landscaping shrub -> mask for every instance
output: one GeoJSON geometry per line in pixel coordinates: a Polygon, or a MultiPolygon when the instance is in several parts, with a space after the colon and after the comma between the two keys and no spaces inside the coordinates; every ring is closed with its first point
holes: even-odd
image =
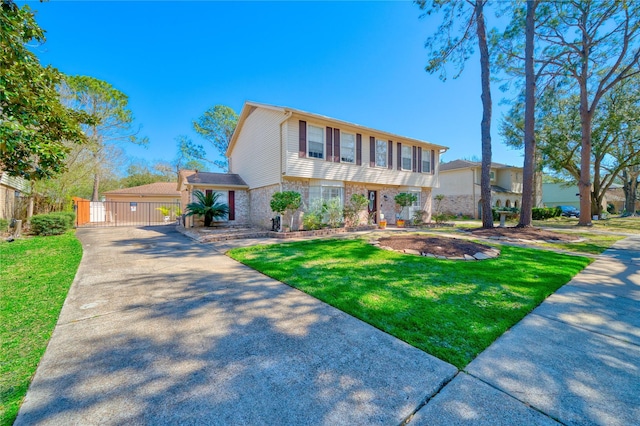
{"type": "Polygon", "coordinates": [[[303,223],[304,230],[316,230],[322,228],[322,220],[325,213],[325,206],[320,200],[316,200],[304,214],[302,219],[303,223]]]}
{"type": "Polygon", "coordinates": [[[68,212],[57,212],[48,214],[34,215],[31,219],[31,230],[37,235],[57,235],[62,234],[71,229],[72,229],[75,221],[75,214],[68,212]]]}
{"type": "Polygon", "coordinates": [[[341,226],[344,214],[340,199],[336,197],[329,200],[325,202],[326,220],[327,223],[330,228],[337,228],[341,226]]]}
{"type": "Polygon", "coordinates": [[[532,208],[532,220],[545,220],[551,218],[558,217],[561,215],[562,211],[560,207],[554,207],[550,208],[532,208]]]}
{"type": "Polygon", "coordinates": [[[351,197],[349,202],[345,204],[344,211],[344,217],[346,226],[354,227],[360,225],[361,218],[361,214],[367,206],[369,201],[365,195],[359,194],[353,194],[351,197]]]}
{"type": "Polygon", "coordinates": [[[0,233],[8,231],[8,220],[0,218],[0,233]]]}

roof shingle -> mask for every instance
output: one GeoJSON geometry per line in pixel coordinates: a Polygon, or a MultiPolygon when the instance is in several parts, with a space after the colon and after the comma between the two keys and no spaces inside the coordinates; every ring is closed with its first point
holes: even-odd
{"type": "Polygon", "coordinates": [[[169,196],[174,196],[179,197],[180,193],[176,187],[176,183],[172,182],[155,182],[157,183],[148,184],[134,187],[117,189],[116,190],[106,191],[105,194],[113,195],[120,194],[152,195],[169,196]]]}
{"type": "Polygon", "coordinates": [[[188,184],[197,185],[197,184],[206,185],[233,186],[247,186],[244,180],[237,174],[203,172],[198,172],[188,176],[186,178],[188,184]]]}

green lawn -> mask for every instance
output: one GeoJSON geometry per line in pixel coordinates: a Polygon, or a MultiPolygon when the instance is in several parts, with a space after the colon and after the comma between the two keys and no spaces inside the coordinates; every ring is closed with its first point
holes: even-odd
{"type": "Polygon", "coordinates": [[[12,425],[19,407],[53,330],[69,288],[75,275],[82,256],[82,247],[73,232],[58,236],[25,238],[9,243],[0,241],[0,334],[1,349],[0,354],[0,425],[12,425]]]}
{"type": "Polygon", "coordinates": [[[625,236],[608,234],[588,233],[571,233],[570,235],[578,236],[586,240],[581,242],[557,243],[548,243],[540,244],[541,246],[553,249],[560,249],[575,252],[591,254],[600,254],[616,242],[625,238],[625,236]]]}
{"type": "Polygon", "coordinates": [[[458,367],[462,368],[509,328],[519,321],[545,298],[567,282],[591,261],[587,258],[560,254],[549,251],[503,246],[500,258],[478,262],[439,260],[381,250],[371,246],[362,240],[331,239],[234,249],[227,255],[265,274],[301,290],[458,367]]]}
{"type": "Polygon", "coordinates": [[[539,227],[579,230],[590,229],[594,231],[604,231],[614,233],[625,233],[640,234],[640,217],[636,216],[637,217],[627,217],[623,218],[619,217],[613,217],[603,220],[593,220],[591,228],[579,227],[577,225],[578,220],[575,218],[555,218],[542,221],[533,221],[533,225],[539,227]]]}

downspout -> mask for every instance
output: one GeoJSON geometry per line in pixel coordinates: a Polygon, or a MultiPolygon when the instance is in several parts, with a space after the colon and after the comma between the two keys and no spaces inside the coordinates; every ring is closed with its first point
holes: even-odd
{"type": "Polygon", "coordinates": [[[280,142],[280,160],[279,187],[279,191],[282,192],[282,177],[287,166],[286,162],[284,142],[282,127],[282,124],[288,120],[292,116],[292,112],[288,110],[285,114],[284,118],[279,122],[280,142]]]}
{"type": "Polygon", "coordinates": [[[476,200],[475,179],[476,172],[475,169],[471,169],[472,185],[472,194],[473,202],[472,207],[473,217],[478,220],[478,209],[476,200]]]}

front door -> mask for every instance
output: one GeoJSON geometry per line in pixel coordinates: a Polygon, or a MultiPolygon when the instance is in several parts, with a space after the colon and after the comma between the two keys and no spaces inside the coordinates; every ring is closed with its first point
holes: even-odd
{"type": "Polygon", "coordinates": [[[373,223],[377,224],[377,191],[368,190],[368,198],[369,202],[368,207],[368,213],[370,218],[373,218],[373,223]]]}

